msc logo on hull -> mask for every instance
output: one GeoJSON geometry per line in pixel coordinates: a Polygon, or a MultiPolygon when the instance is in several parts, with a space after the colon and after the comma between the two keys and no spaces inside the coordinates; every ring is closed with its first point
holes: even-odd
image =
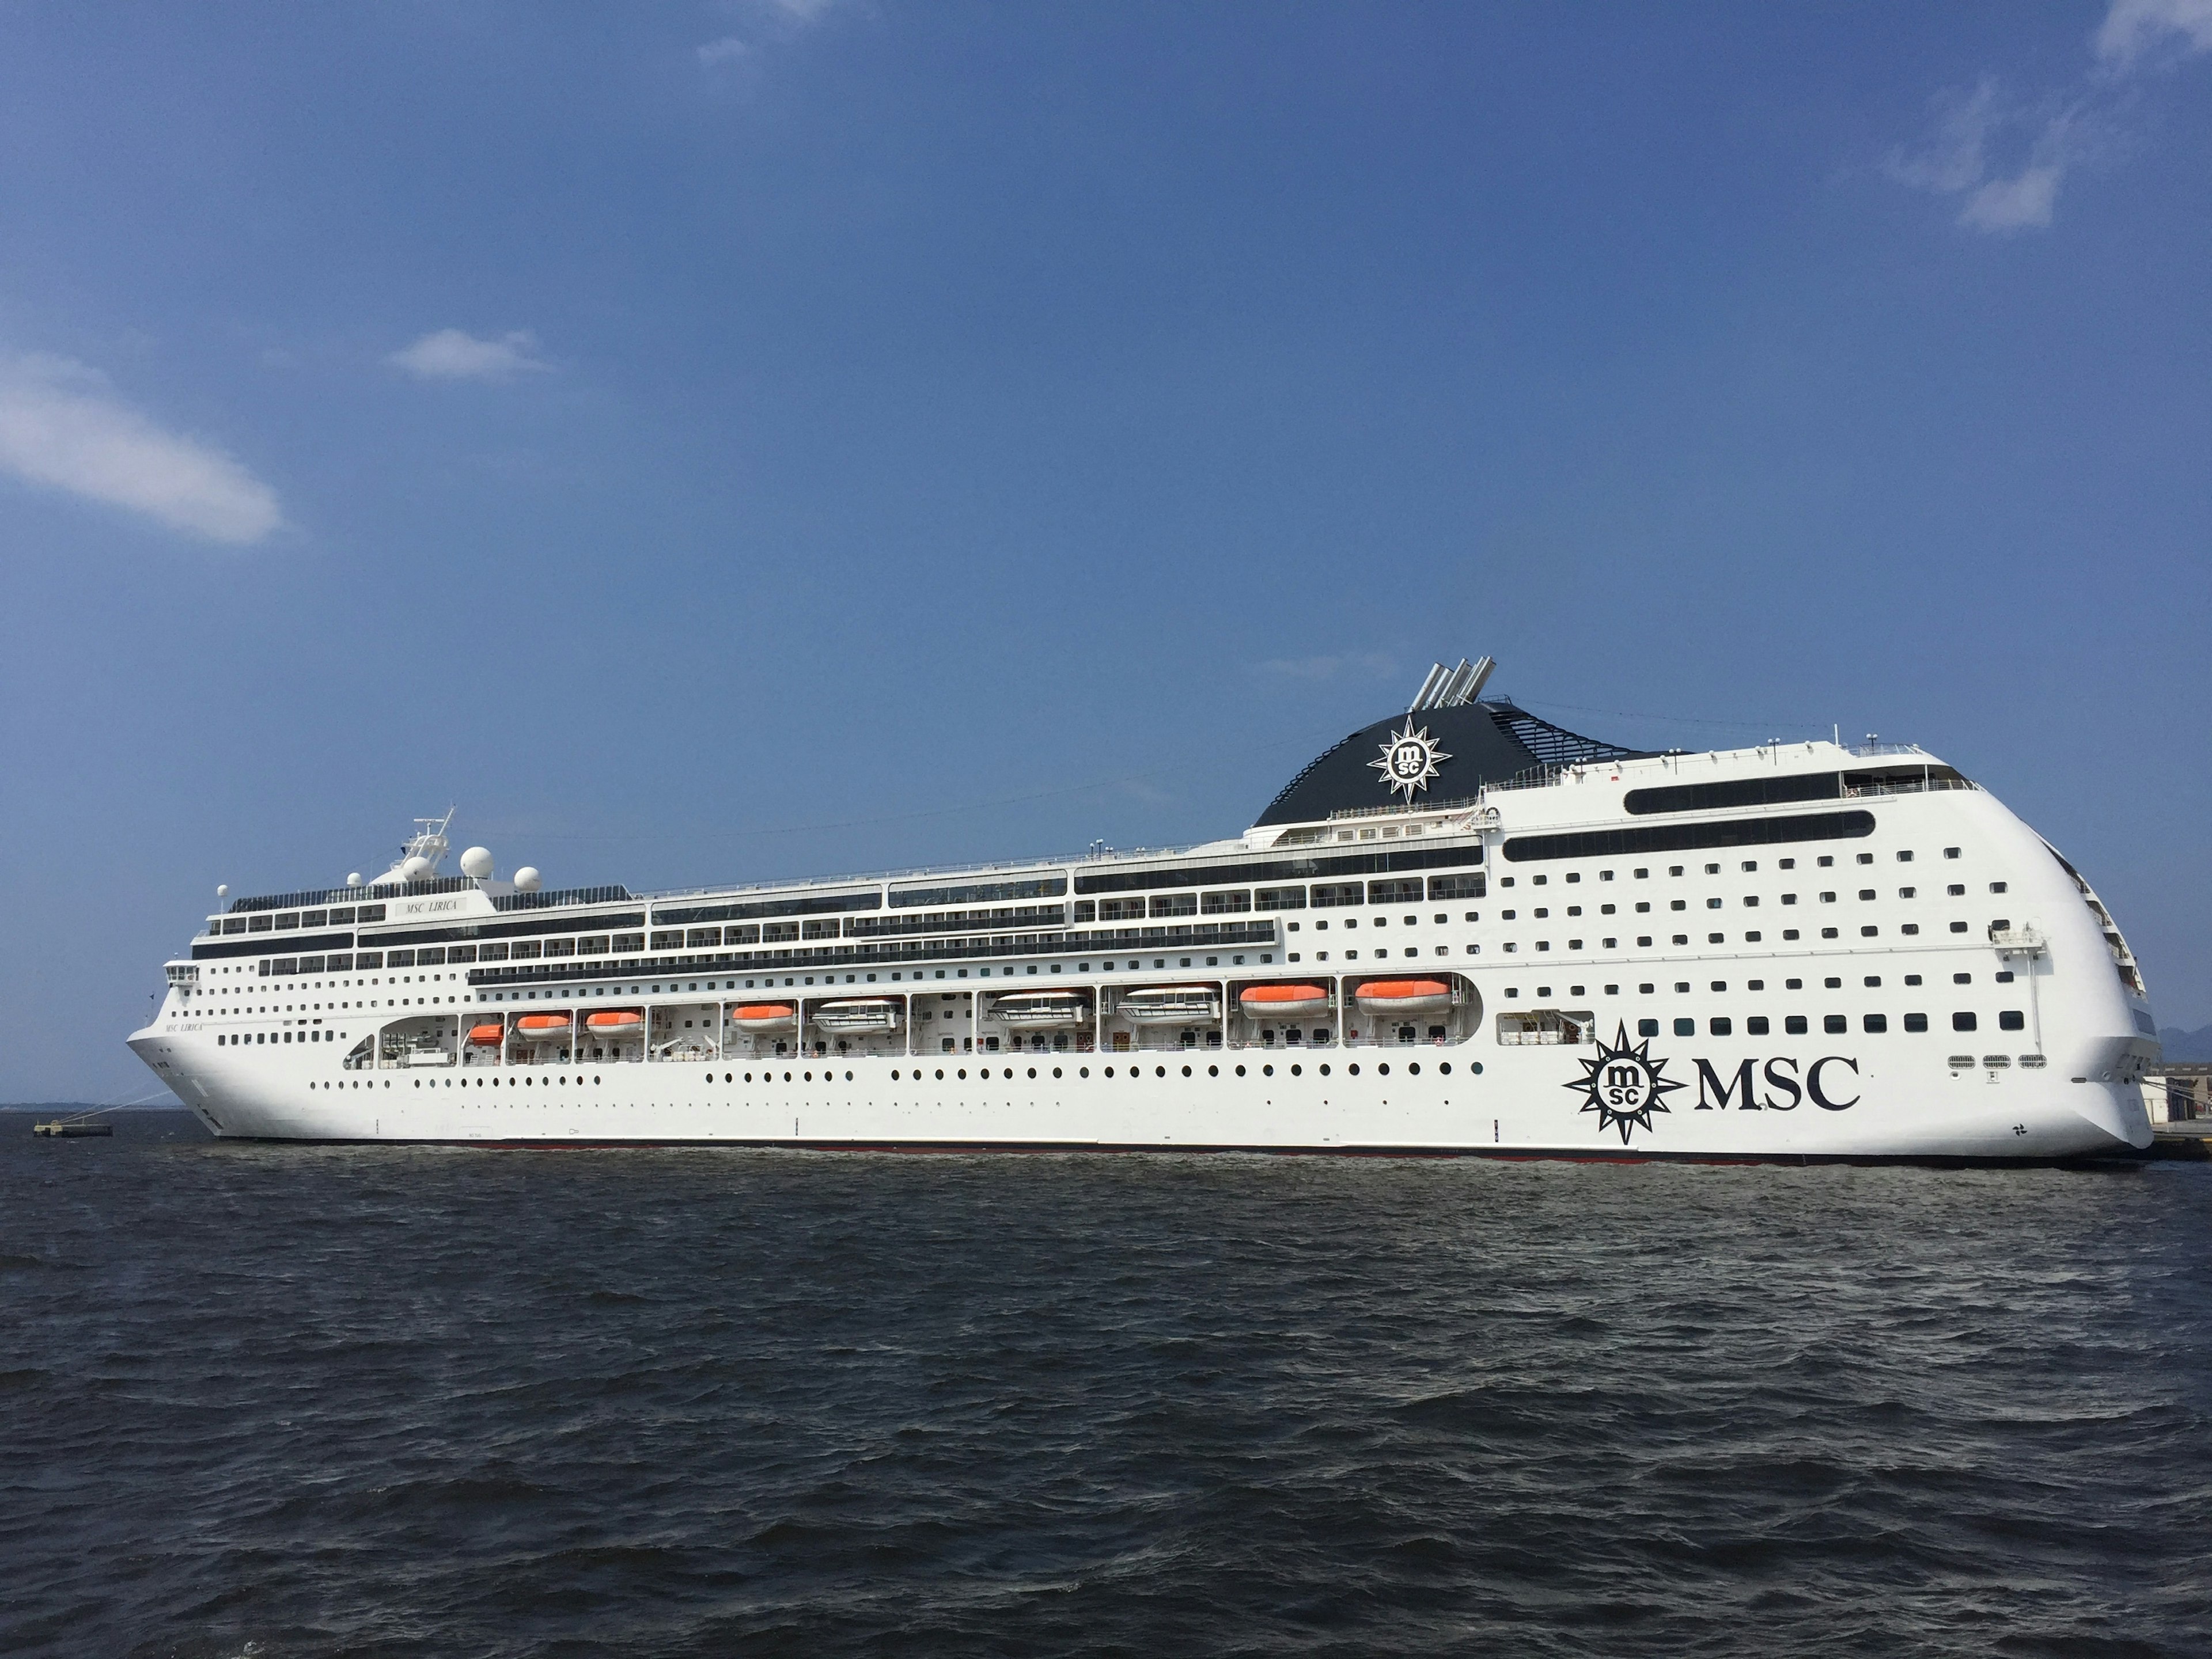
{"type": "MultiPolygon", "coordinates": [[[[1725,1074],[1705,1058],[1694,1058],[1698,1097],[1693,1110],[1794,1110],[1807,1099],[1821,1109],[1841,1112],[1856,1104],[1860,1095],[1830,1068],[1858,1073],[1855,1058],[1821,1056],[1805,1066],[1793,1056],[1765,1060],[1744,1059],[1725,1074]],[[1849,1098],[1837,1097],[1849,1088],[1849,1098]]],[[[1578,1060],[1586,1075],[1563,1086],[1583,1095],[1583,1112],[1598,1115],[1600,1133],[1616,1127],[1625,1146],[1637,1127],[1653,1133],[1652,1113],[1670,1114],[1663,1097],[1689,1085],[1663,1076],[1668,1060],[1651,1055],[1650,1039],[1631,1044],[1622,1023],[1612,1044],[1598,1039],[1596,1058],[1578,1060]]]]}

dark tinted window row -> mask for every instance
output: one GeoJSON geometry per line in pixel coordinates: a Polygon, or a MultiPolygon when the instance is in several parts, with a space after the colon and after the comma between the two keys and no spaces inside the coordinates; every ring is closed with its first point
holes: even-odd
{"type": "Polygon", "coordinates": [[[1477,846],[1382,851],[1167,869],[1108,872],[1076,877],[1078,893],[1099,893],[1186,886],[1244,884],[1302,880],[1339,876],[1358,876],[1474,865],[1483,862],[1483,849],[1477,846]]]}
{"type": "MultiPolygon", "coordinates": [[[[1830,1013],[1820,1018],[1823,1035],[1845,1035],[1852,1030],[1850,1016],[1830,1013]]],[[[1869,1012],[1860,1017],[1860,1030],[1866,1034],[1887,1034],[1890,1029],[1888,1014],[1869,1012]]],[[[1921,1034],[1930,1030],[1929,1016],[1924,1012],[1907,1012],[1901,1017],[1901,1028],[1906,1033],[1921,1034]]],[[[1717,1036],[1734,1036],[1735,1020],[1731,1016],[1716,1016],[1707,1019],[1707,1034],[1717,1036]]],[[[1770,1016],[1754,1015],[1743,1018],[1744,1035],[1767,1036],[1771,1029],[1770,1016]]],[[[1800,1014],[1783,1017],[1782,1030],[1785,1035],[1809,1035],[1809,1018],[1800,1014]]],[[[1978,1029],[1978,1015],[1972,1012],[1959,1012],[1949,1016],[1953,1031],[1972,1032],[1978,1029]]],[[[2025,1016],[2019,1011],[2002,1011],[1998,1016],[1999,1030],[2017,1032],[2025,1029],[2025,1016]]],[[[1671,1021],[1674,1036],[1695,1036],[1699,1030],[1696,1018],[1679,1016],[1671,1021]]],[[[1644,1036],[1660,1036],[1662,1025],[1658,1018],[1646,1018],[1638,1020],[1638,1035],[1644,1036]]]]}
{"type": "Polygon", "coordinates": [[[1670,824],[1510,838],[1504,844],[1504,857],[1514,862],[1582,857],[1626,856],[1711,848],[1753,846],[1867,836],[1875,830],[1874,816],[1864,810],[1712,823],[1670,824]]]}
{"type": "MultiPolygon", "coordinates": [[[[191,952],[194,960],[216,959],[257,955],[261,951],[270,948],[271,941],[265,939],[249,939],[234,942],[196,944],[191,952]]],[[[355,942],[351,933],[340,933],[317,936],[302,936],[283,941],[288,949],[303,951],[325,950],[332,947],[349,947],[355,942]]]]}
{"type": "Polygon", "coordinates": [[[654,926],[672,926],[830,913],[880,909],[882,899],[876,890],[856,893],[793,896],[769,900],[730,902],[686,907],[656,907],[654,913],[654,926]]]}
{"type": "Polygon", "coordinates": [[[854,937],[869,937],[975,929],[983,930],[1060,926],[1066,920],[1066,908],[1060,905],[1008,906],[994,912],[980,911],[945,915],[889,915],[854,918],[845,924],[846,934],[854,937]]]}
{"type": "Polygon", "coordinates": [[[1839,773],[1831,772],[1741,779],[1711,782],[1632,789],[1624,796],[1625,809],[1632,815],[1717,810],[1737,807],[1839,799],[1842,792],[1839,773]]]}
{"type": "Polygon", "coordinates": [[[1954,787],[1965,783],[1962,775],[1948,766],[1926,765],[1873,771],[1826,772],[1634,789],[1626,793],[1623,803],[1631,815],[1712,810],[1835,799],[1868,788],[1887,790],[1954,787]]]}
{"type": "Polygon", "coordinates": [[[520,910],[630,902],[633,896],[625,887],[617,884],[589,888],[507,893],[491,896],[495,908],[501,910],[520,910]]]}
{"type": "Polygon", "coordinates": [[[937,908],[1014,902],[1018,900],[1065,896],[1066,890],[1066,877],[1051,877],[892,891],[890,902],[893,908],[937,908]]]}
{"type": "Polygon", "coordinates": [[[599,928],[642,927],[645,920],[641,911],[524,921],[475,923],[434,928],[401,930],[379,934],[373,942],[383,945],[432,944],[500,938],[518,938],[559,932],[572,933],[583,926],[599,928]]]}

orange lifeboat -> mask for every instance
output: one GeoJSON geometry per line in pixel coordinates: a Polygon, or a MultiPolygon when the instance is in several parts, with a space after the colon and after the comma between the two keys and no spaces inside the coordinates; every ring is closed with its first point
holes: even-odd
{"type": "Polygon", "coordinates": [[[586,1031],[592,1036],[607,1037],[641,1032],[644,1030],[644,1017],[641,1012],[606,1010],[591,1012],[585,1017],[586,1031]]]}
{"type": "Polygon", "coordinates": [[[1449,983],[1435,979],[1371,980],[1360,985],[1355,995],[1361,1008],[1379,1014],[1402,1014],[1442,1010],[1453,1006],[1453,992],[1449,983]]]}
{"type": "Polygon", "coordinates": [[[532,1014],[520,1016],[515,1022],[515,1035],[525,1041],[541,1042],[568,1038],[571,1031],[572,1016],[565,1012],[558,1014],[532,1014]]]}
{"type": "Polygon", "coordinates": [[[1326,1012],[1330,1006],[1329,994],[1325,987],[1310,984],[1278,984],[1248,987],[1239,994],[1239,1003],[1245,1015],[1255,1018],[1303,1018],[1326,1012]]]}
{"type": "Polygon", "coordinates": [[[506,1031],[501,1024],[494,1023],[477,1025],[470,1029],[467,1040],[472,1044],[483,1047],[497,1047],[503,1040],[506,1031]]]}
{"type": "Polygon", "coordinates": [[[732,1021],[738,1029],[751,1031],[762,1031],[785,1029],[796,1024],[796,1010],[793,1005],[776,1003],[758,1005],[740,1005],[732,1010],[732,1021]]]}

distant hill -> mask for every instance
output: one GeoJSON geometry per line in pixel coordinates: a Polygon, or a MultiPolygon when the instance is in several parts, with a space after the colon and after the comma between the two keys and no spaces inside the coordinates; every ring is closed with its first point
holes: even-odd
{"type": "Polygon", "coordinates": [[[2162,1028],[2159,1033],[2165,1059],[2171,1060],[2212,1062],[2212,1025],[2208,1025],[2193,1031],[2185,1030],[2179,1028],[2162,1028]]]}

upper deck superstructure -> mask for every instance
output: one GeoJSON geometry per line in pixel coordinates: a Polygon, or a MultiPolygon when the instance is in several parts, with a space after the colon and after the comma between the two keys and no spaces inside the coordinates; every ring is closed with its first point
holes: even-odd
{"type": "Polygon", "coordinates": [[[2137,965],[2094,892],[2033,832],[1953,768],[1911,745],[1802,743],[1655,755],[1577,737],[1505,702],[1479,701],[1480,669],[1434,673],[1413,709],[1352,734],[1295,777],[1243,836],[1194,847],[639,896],[618,886],[547,891],[491,878],[489,854],[452,878],[419,849],[379,882],[237,901],[171,963],[169,998],[134,1044],[219,1133],[472,1141],[725,1139],[815,1145],[1236,1146],[1644,1156],[2053,1158],[2148,1141],[2133,1078],[2158,1052],[2137,965]]]}

